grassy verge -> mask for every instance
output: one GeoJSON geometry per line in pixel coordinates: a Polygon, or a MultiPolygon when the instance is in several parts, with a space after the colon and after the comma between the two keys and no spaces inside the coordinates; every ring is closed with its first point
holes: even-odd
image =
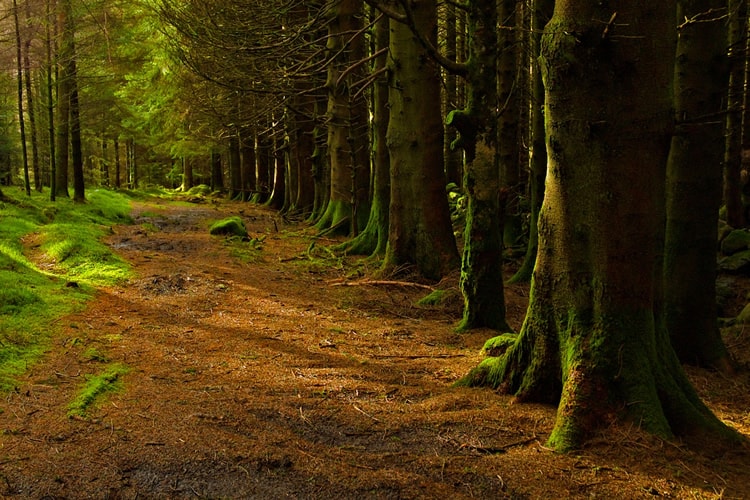
{"type": "Polygon", "coordinates": [[[90,191],[87,204],[75,204],[65,198],[53,203],[49,202],[46,194],[33,194],[30,198],[15,190],[5,188],[4,193],[10,200],[0,202],[0,391],[6,391],[15,387],[15,378],[48,349],[50,337],[56,320],[80,308],[96,287],[113,284],[128,277],[130,271],[127,264],[111,252],[100,240],[110,232],[112,225],[129,222],[130,201],[124,195],[104,190],[90,191]]]}

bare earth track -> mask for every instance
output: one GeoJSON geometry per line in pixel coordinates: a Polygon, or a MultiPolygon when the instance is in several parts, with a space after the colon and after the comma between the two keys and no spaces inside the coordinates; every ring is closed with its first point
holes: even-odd
{"type": "MultiPolygon", "coordinates": [[[[0,406],[0,496],[14,498],[654,498],[750,498],[750,456],[742,449],[709,456],[640,434],[636,429],[613,428],[579,454],[556,455],[543,447],[554,420],[555,408],[511,403],[511,399],[489,390],[451,388],[451,383],[480,361],[479,349],[491,332],[456,335],[451,311],[413,306],[426,291],[402,286],[338,286],[352,269],[313,261],[304,254],[311,241],[310,233],[259,207],[229,203],[190,206],[151,202],[135,204],[136,225],[116,227],[109,244],[134,266],[137,274],[129,283],[100,291],[83,312],[65,319],[46,359],[31,368],[17,389],[0,406]],[[67,408],[87,375],[103,371],[104,361],[122,363],[131,369],[122,379],[123,388],[83,418],[68,418],[67,408]],[[207,235],[210,221],[241,213],[252,237],[267,236],[253,260],[238,259],[223,239],[207,235]]],[[[746,434],[750,431],[750,392],[746,374],[733,382],[697,369],[690,374],[714,410],[746,434]]],[[[524,313],[524,288],[509,290],[509,309],[516,328],[524,313]]]]}

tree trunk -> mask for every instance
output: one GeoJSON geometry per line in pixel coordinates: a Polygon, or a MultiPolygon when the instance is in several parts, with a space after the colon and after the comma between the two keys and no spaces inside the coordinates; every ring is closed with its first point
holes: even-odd
{"type": "MultiPolygon", "coordinates": [[[[503,29],[497,31],[497,105],[498,113],[497,122],[497,160],[500,170],[500,186],[504,194],[502,211],[503,231],[503,244],[509,247],[515,246],[522,235],[519,201],[523,193],[519,168],[520,164],[519,146],[520,110],[519,73],[518,38],[516,29],[503,29]]],[[[498,0],[498,21],[501,26],[515,28],[518,17],[515,0],[498,0]]]]}
{"type": "Polygon", "coordinates": [[[46,0],[46,7],[45,40],[46,58],[46,71],[47,75],[46,82],[47,104],[48,136],[50,155],[50,200],[55,201],[57,193],[57,161],[56,142],[54,114],[54,105],[53,92],[54,88],[53,77],[53,70],[54,64],[52,46],[53,45],[51,33],[54,20],[52,13],[52,0],[46,0]]]}
{"type": "Polygon", "coordinates": [[[103,136],[101,140],[101,161],[100,166],[101,180],[101,184],[107,187],[111,186],[110,185],[110,175],[108,155],[108,144],[106,136],[103,136]]]}
{"type": "Polygon", "coordinates": [[[81,135],[80,108],[77,75],[77,69],[75,41],[75,26],[73,16],[71,0],[61,0],[65,22],[60,24],[63,28],[63,45],[65,46],[63,64],[66,68],[65,75],[69,80],[70,142],[70,150],[73,173],[74,194],[73,199],[79,203],[85,202],[83,158],[81,135]]]}
{"type": "MultiPolygon", "coordinates": [[[[355,238],[340,246],[338,250],[357,255],[369,255],[380,257],[384,255],[387,246],[389,225],[390,179],[390,163],[386,141],[389,117],[388,96],[388,78],[383,74],[374,82],[373,91],[373,146],[374,150],[373,167],[373,195],[368,222],[363,231],[355,238]]],[[[389,42],[389,23],[387,18],[383,17],[375,24],[375,51],[388,46],[389,42]]],[[[386,64],[386,54],[374,59],[373,73],[382,71],[386,64]]]]}
{"type": "Polygon", "coordinates": [[[742,184],[741,179],[742,157],[741,145],[742,141],[742,103],[744,76],[744,58],[742,54],[742,41],[745,33],[743,20],[745,13],[742,0],[729,0],[729,51],[730,73],[729,78],[725,137],[724,180],[724,191],[723,196],[727,212],[727,223],[734,228],[740,228],[746,225],[742,203],[742,184]]]}
{"type": "Polygon", "coordinates": [[[331,19],[329,23],[329,34],[326,51],[332,59],[329,63],[326,86],[328,93],[327,123],[328,131],[328,144],[327,150],[331,174],[330,193],[326,209],[316,225],[318,229],[338,228],[336,232],[351,233],[351,228],[366,224],[368,191],[366,182],[369,177],[368,163],[366,159],[367,148],[362,145],[361,134],[367,134],[366,105],[361,98],[358,102],[351,101],[350,90],[353,72],[343,75],[349,66],[360,59],[364,52],[363,35],[353,36],[362,26],[360,17],[363,10],[363,0],[331,0],[331,19]],[[355,222],[353,216],[362,218],[355,222]],[[344,224],[348,218],[349,225],[344,224]]]}
{"type": "MultiPolygon", "coordinates": [[[[451,147],[456,138],[456,132],[455,128],[445,125],[444,152],[445,170],[447,182],[460,186],[462,182],[463,154],[462,150],[451,147]]],[[[445,57],[453,62],[457,61],[457,29],[456,7],[451,3],[447,3],[443,6],[445,22],[445,57]]],[[[450,110],[459,108],[457,86],[458,76],[445,71],[444,110],[446,116],[450,110]]]]}
{"type": "Polygon", "coordinates": [[[121,175],[120,151],[119,144],[119,139],[116,135],[113,140],[114,154],[115,178],[114,185],[116,189],[120,189],[121,185],[120,175],[121,175]]]}
{"type": "Polygon", "coordinates": [[[510,278],[509,283],[529,282],[531,278],[537,254],[538,244],[538,218],[544,196],[544,184],[547,171],[547,155],[545,142],[544,119],[544,94],[539,57],[541,34],[547,22],[551,16],[554,5],[554,0],[533,0],[531,25],[530,44],[531,57],[529,64],[532,69],[530,84],[531,103],[530,108],[531,148],[529,182],[530,217],[527,248],[522,264],[514,276],[510,278]]]}
{"type": "Polygon", "coordinates": [[[212,191],[221,191],[223,188],[223,175],[222,168],[221,155],[217,150],[212,150],[210,154],[211,174],[211,186],[212,191]]]}
{"type": "Polygon", "coordinates": [[[23,95],[24,90],[23,77],[22,45],[17,0],[13,0],[13,16],[14,20],[16,44],[17,74],[17,94],[18,114],[22,155],[24,178],[24,185],[27,196],[31,195],[27,147],[26,140],[23,95]]]}
{"type": "Polygon", "coordinates": [[[498,59],[497,30],[498,13],[495,0],[473,0],[469,3],[468,18],[469,66],[466,84],[469,90],[469,98],[466,109],[451,112],[445,122],[459,130],[459,135],[455,143],[463,149],[466,162],[464,169],[464,185],[468,198],[460,287],[464,297],[463,317],[457,329],[462,330],[483,327],[501,330],[509,330],[505,317],[502,265],[502,234],[499,222],[503,220],[501,206],[500,173],[497,162],[499,158],[497,146],[498,131],[495,111],[498,105],[497,67],[498,59]]]}
{"type": "Polygon", "coordinates": [[[727,4],[724,0],[678,0],[677,19],[680,24],[675,71],[675,111],[678,118],[667,165],[667,220],[664,259],[665,320],[675,351],[681,361],[732,371],[732,363],[720,334],[717,319],[716,294],[716,254],[718,230],[717,217],[721,203],[722,183],[721,167],[724,153],[723,124],[715,118],[723,112],[728,81],[727,46],[726,26],[722,20],[709,20],[727,4]]]}
{"type": "Polygon", "coordinates": [[[467,383],[493,385],[517,396],[518,401],[559,401],[558,416],[548,444],[558,450],[574,449],[614,420],[626,420],[662,437],[685,436],[709,444],[717,438],[740,439],[711,413],[696,395],[674,353],[662,319],[662,270],[665,170],[672,130],[672,84],[675,48],[675,1],[628,0],[619,2],[615,13],[604,3],[558,0],[542,41],[542,63],[546,92],[546,123],[549,164],[545,198],[539,220],[539,249],[526,320],[517,340],[504,356],[486,360],[463,381],[467,383]]]}
{"type": "Polygon", "coordinates": [[[240,143],[239,138],[234,131],[229,138],[228,151],[229,159],[230,189],[229,198],[233,200],[243,200],[242,185],[241,166],[240,143]]]}
{"type": "Polygon", "coordinates": [[[254,131],[248,128],[245,128],[240,131],[240,142],[242,173],[242,184],[245,195],[245,200],[249,201],[252,197],[255,190],[257,189],[256,184],[256,165],[255,140],[254,131]]]}
{"type": "Polygon", "coordinates": [[[190,158],[182,157],[183,175],[183,190],[188,191],[194,186],[193,169],[192,162],[190,158]]]}
{"type": "Polygon", "coordinates": [[[272,179],[270,177],[269,169],[271,169],[273,164],[273,156],[271,138],[267,136],[273,130],[269,129],[258,134],[257,138],[257,148],[256,150],[258,163],[257,180],[257,189],[258,191],[252,199],[253,203],[265,203],[270,196],[271,184],[272,179]]]}
{"type": "MultiPolygon", "coordinates": [[[[29,120],[29,136],[31,144],[31,153],[32,171],[34,179],[34,187],[37,192],[42,192],[42,177],[40,169],[36,120],[36,111],[34,103],[30,54],[32,38],[29,31],[24,42],[24,76],[26,96],[27,112],[29,120]]],[[[27,30],[30,31],[32,26],[30,1],[26,0],[25,18],[27,30]]]]}
{"type": "MultiPolygon", "coordinates": [[[[395,21],[390,21],[389,95],[390,113],[387,141],[391,165],[391,196],[388,244],[383,264],[386,271],[407,264],[415,264],[419,272],[427,278],[438,279],[459,267],[459,257],[451,224],[445,187],[446,183],[443,158],[443,126],[440,114],[440,81],[437,69],[409,27],[395,21]]],[[[431,2],[419,2],[412,5],[415,28],[434,44],[436,39],[436,5],[431,2]]]]}

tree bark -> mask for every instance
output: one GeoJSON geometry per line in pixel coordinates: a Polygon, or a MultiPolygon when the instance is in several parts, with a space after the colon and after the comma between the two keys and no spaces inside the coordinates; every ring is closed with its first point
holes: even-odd
{"type": "MultiPolygon", "coordinates": [[[[440,82],[438,70],[409,27],[401,23],[390,20],[389,94],[390,114],[387,141],[391,165],[391,196],[388,243],[383,265],[386,270],[413,263],[424,277],[438,279],[459,267],[459,257],[451,225],[445,186],[446,182],[443,165],[443,126],[440,114],[440,82]]],[[[412,6],[416,29],[435,44],[437,22],[436,5],[431,2],[415,2],[412,6]]]]}
{"type": "MultiPolygon", "coordinates": [[[[34,101],[30,54],[32,38],[30,32],[26,37],[24,43],[24,76],[26,96],[27,113],[29,120],[29,135],[31,146],[31,157],[32,171],[34,179],[34,187],[37,192],[42,192],[42,175],[40,169],[38,142],[36,111],[34,101]]],[[[32,28],[30,0],[26,0],[25,18],[27,30],[32,28]]]]}
{"type": "MultiPolygon", "coordinates": [[[[373,89],[373,197],[368,221],[363,231],[353,239],[340,246],[338,250],[357,255],[371,255],[375,257],[382,257],[386,249],[388,238],[390,190],[390,163],[386,141],[389,117],[388,96],[388,81],[386,76],[382,75],[374,82],[373,89]]],[[[389,46],[389,23],[387,18],[383,17],[375,24],[375,51],[389,46]]],[[[386,64],[386,54],[375,59],[373,67],[373,73],[382,71],[386,64]]]]}
{"type": "Polygon", "coordinates": [[[529,64],[532,69],[530,84],[531,103],[530,108],[531,148],[529,182],[530,216],[527,247],[523,262],[514,276],[510,278],[509,283],[529,282],[531,278],[537,254],[538,244],[538,218],[544,196],[544,184],[547,171],[547,155],[545,142],[544,119],[544,90],[539,62],[541,33],[551,16],[554,5],[554,0],[533,0],[531,25],[530,46],[531,57],[529,64]]]}
{"type": "Polygon", "coordinates": [[[16,46],[17,72],[17,94],[18,114],[23,167],[24,177],[24,186],[27,196],[31,195],[27,147],[26,138],[23,97],[24,89],[23,76],[22,45],[17,0],[13,0],[13,14],[15,30],[16,46]]]}
{"type": "Polygon", "coordinates": [[[713,17],[727,5],[724,0],[678,0],[677,20],[680,24],[675,70],[675,108],[677,121],[667,167],[667,221],[664,260],[665,318],[675,351],[682,362],[714,367],[726,372],[732,372],[732,363],[719,331],[716,302],[716,254],[718,230],[717,217],[721,203],[722,181],[721,169],[724,152],[724,125],[715,118],[723,113],[728,82],[727,34],[724,22],[713,17]]]}
{"type": "Polygon", "coordinates": [[[464,379],[464,383],[493,385],[513,394],[521,401],[558,402],[557,420],[548,444],[556,450],[576,449],[602,427],[621,419],[667,439],[678,434],[708,444],[741,439],[710,412],[692,388],[669,342],[662,315],[662,277],[665,171],[673,123],[671,85],[673,78],[675,46],[675,1],[624,0],[613,11],[604,3],[558,0],[542,41],[542,63],[546,94],[547,149],[549,156],[546,194],[539,220],[539,249],[526,320],[513,346],[501,357],[489,358],[464,379]]]}
{"type": "Polygon", "coordinates": [[[724,160],[724,190],[723,195],[727,213],[727,223],[734,228],[744,227],[748,222],[745,217],[742,201],[742,183],[741,179],[742,159],[742,113],[744,74],[744,58],[742,54],[742,41],[745,33],[743,20],[746,12],[743,8],[743,0],[729,0],[728,4],[729,14],[728,18],[729,38],[729,57],[730,69],[727,102],[725,155],[724,160]]]}
{"type": "MultiPolygon", "coordinates": [[[[498,122],[495,111],[498,106],[498,51],[496,26],[498,12],[495,0],[472,0],[468,5],[468,34],[469,52],[467,84],[469,95],[466,109],[450,112],[446,122],[458,129],[459,135],[455,143],[465,151],[464,185],[468,198],[460,286],[464,299],[463,317],[457,329],[462,330],[483,327],[509,331],[505,316],[502,263],[502,231],[500,223],[503,219],[500,179],[498,137],[498,122]]],[[[513,36],[509,30],[506,36],[513,36]]]]}

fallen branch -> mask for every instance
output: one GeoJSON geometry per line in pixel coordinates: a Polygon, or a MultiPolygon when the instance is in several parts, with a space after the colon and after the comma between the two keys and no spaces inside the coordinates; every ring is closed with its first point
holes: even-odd
{"type": "Polygon", "coordinates": [[[383,280],[361,280],[363,281],[349,282],[339,282],[330,284],[330,286],[391,286],[414,287],[434,291],[436,288],[418,283],[401,281],[383,280]]]}

